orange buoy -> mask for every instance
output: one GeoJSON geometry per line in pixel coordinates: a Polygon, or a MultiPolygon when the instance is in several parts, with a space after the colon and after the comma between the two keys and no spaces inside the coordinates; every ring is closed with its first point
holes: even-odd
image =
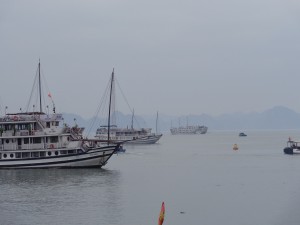
{"type": "Polygon", "coordinates": [[[238,145],[236,144],[233,145],[233,150],[238,150],[238,145]]]}

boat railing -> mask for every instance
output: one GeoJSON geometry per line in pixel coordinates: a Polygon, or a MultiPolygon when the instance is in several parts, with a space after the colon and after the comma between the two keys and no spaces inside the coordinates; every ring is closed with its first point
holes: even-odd
{"type": "Polygon", "coordinates": [[[0,136],[4,137],[17,136],[29,136],[40,135],[44,135],[44,132],[39,130],[6,130],[8,131],[3,131],[1,135],[0,136]]]}
{"type": "Polygon", "coordinates": [[[3,138],[4,137],[14,136],[15,133],[13,132],[15,131],[9,130],[5,131],[3,131],[2,134],[3,138]]]}
{"type": "MultiPolygon", "coordinates": [[[[7,151],[16,150],[42,150],[49,149],[49,150],[53,149],[66,148],[71,146],[66,145],[63,143],[57,142],[59,143],[32,143],[20,145],[17,143],[1,144],[0,147],[1,150],[9,150],[7,151]]],[[[75,143],[72,147],[77,147],[79,143],[75,143]]]]}
{"type": "Polygon", "coordinates": [[[34,116],[20,116],[14,115],[16,116],[7,116],[0,118],[0,122],[16,122],[29,121],[33,121],[35,120],[34,116]]]}

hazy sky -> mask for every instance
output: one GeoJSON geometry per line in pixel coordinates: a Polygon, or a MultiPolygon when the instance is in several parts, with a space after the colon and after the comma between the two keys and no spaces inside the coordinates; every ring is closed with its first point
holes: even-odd
{"type": "Polygon", "coordinates": [[[300,79],[300,1],[294,0],[186,0],[182,1],[172,0],[154,0],[148,1],[128,0],[25,0],[0,0],[0,78],[1,113],[7,105],[9,112],[18,111],[20,107],[24,108],[29,98],[39,59],[41,59],[42,71],[58,111],[80,114],[84,117],[90,117],[94,115],[108,81],[113,67],[118,81],[130,105],[135,108],[136,114],[154,114],[158,111],[165,114],[176,115],[199,114],[206,113],[214,115],[235,112],[259,112],[277,105],[286,106],[300,113],[300,93],[299,89],[300,79]]]}

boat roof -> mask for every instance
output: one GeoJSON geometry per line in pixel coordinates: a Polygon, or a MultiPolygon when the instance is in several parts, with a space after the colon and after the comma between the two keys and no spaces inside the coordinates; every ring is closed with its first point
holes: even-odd
{"type": "Polygon", "coordinates": [[[9,116],[22,115],[47,115],[43,112],[22,112],[20,113],[8,113],[5,115],[9,116]]]}

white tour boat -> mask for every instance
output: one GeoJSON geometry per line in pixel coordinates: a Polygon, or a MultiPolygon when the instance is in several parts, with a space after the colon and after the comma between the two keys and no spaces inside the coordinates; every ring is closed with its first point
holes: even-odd
{"type": "Polygon", "coordinates": [[[183,134],[205,134],[207,132],[208,128],[205,126],[184,126],[186,127],[181,126],[179,127],[172,127],[170,130],[172,135],[183,134]]]}
{"type": "MultiPolygon", "coordinates": [[[[110,140],[112,141],[123,142],[127,144],[153,144],[157,142],[162,136],[162,134],[159,134],[151,133],[151,128],[144,128],[140,129],[132,128],[134,129],[126,128],[119,128],[115,126],[111,126],[110,129],[110,140]]],[[[100,139],[101,140],[107,140],[108,138],[108,130],[107,126],[102,126],[96,130],[96,137],[100,139]]]]}
{"type": "MultiPolygon", "coordinates": [[[[134,113],[132,115],[131,128],[121,128],[117,127],[115,120],[116,119],[112,120],[113,124],[108,126],[101,126],[96,130],[96,134],[95,137],[100,140],[110,140],[114,142],[124,142],[124,144],[153,144],[157,142],[162,136],[162,134],[155,133],[151,132],[153,130],[150,128],[142,128],[138,129],[133,127],[134,113]]],[[[114,70],[113,70],[110,81],[110,87],[109,91],[110,101],[113,105],[110,105],[109,108],[115,109],[114,105],[115,101],[111,101],[111,99],[115,99],[115,97],[114,70]]],[[[157,124],[158,116],[157,114],[156,122],[156,126],[157,128],[157,124]]],[[[114,115],[115,111],[111,113],[114,115]]]]}
{"type": "Polygon", "coordinates": [[[84,139],[82,135],[84,128],[79,128],[78,126],[70,127],[63,123],[63,119],[62,114],[55,113],[55,107],[53,107],[53,114],[47,114],[42,111],[41,97],[40,64],[39,62],[39,71],[38,75],[39,81],[40,112],[10,113],[6,114],[0,118],[0,168],[48,168],[52,167],[65,168],[100,167],[104,166],[110,158],[119,148],[120,144],[103,142],[98,140],[84,139]]]}

